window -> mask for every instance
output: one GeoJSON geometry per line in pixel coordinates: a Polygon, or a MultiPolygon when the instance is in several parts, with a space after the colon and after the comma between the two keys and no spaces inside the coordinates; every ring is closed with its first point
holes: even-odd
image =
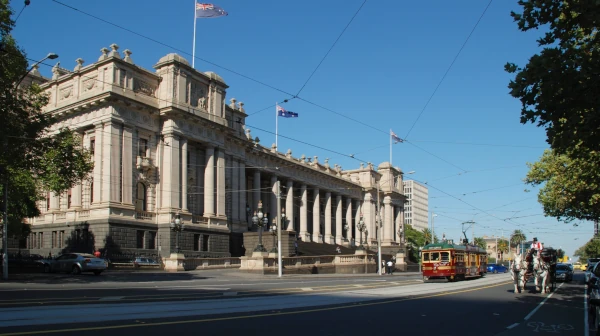
{"type": "Polygon", "coordinates": [[[200,251],[200,234],[194,234],[194,251],[200,251]]]}
{"type": "Polygon", "coordinates": [[[89,148],[92,158],[94,157],[95,151],[95,137],[91,137],[90,139],[89,148]]]}
{"type": "Polygon", "coordinates": [[[144,231],[142,230],[137,230],[136,235],[136,248],[141,249],[145,248],[144,247],[144,231]]]}
{"type": "Polygon", "coordinates": [[[153,231],[149,231],[148,234],[148,238],[147,245],[148,243],[147,249],[156,249],[156,235],[157,233],[153,231]]]}
{"type": "Polygon", "coordinates": [[[143,183],[139,182],[138,182],[136,190],[136,201],[135,205],[136,211],[147,211],[146,192],[146,187],[143,183]]]}
{"type": "Polygon", "coordinates": [[[140,138],[138,141],[138,156],[142,157],[146,157],[147,155],[148,145],[148,141],[149,140],[140,138]]]}
{"type": "Polygon", "coordinates": [[[202,250],[203,251],[209,251],[209,235],[203,235],[202,250]]]}

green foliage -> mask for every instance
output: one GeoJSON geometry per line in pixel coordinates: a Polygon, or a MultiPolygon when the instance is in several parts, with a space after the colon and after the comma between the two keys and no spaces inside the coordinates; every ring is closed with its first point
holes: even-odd
{"type": "Polygon", "coordinates": [[[525,178],[525,182],[532,185],[544,185],[539,189],[538,200],[543,207],[545,214],[568,222],[576,219],[585,220],[592,220],[600,218],[600,176],[597,176],[600,165],[600,153],[591,153],[582,157],[573,158],[566,154],[560,154],[552,150],[546,150],[538,162],[528,164],[530,170],[525,178]]]}
{"type": "Polygon", "coordinates": [[[483,249],[487,249],[487,245],[485,239],[481,237],[475,237],[473,242],[475,246],[478,246],[483,249]]]}
{"type": "Polygon", "coordinates": [[[0,181],[8,181],[9,201],[8,207],[9,217],[9,235],[22,236],[28,229],[21,224],[25,218],[39,215],[35,202],[39,199],[38,190],[47,190],[60,193],[68,189],[86,177],[93,168],[90,154],[82,148],[81,138],[66,127],[54,132],[49,127],[58,121],[55,116],[42,112],[42,108],[47,104],[48,98],[38,85],[24,86],[17,85],[28,71],[28,60],[11,35],[14,24],[10,19],[11,13],[8,0],[0,0],[0,159],[0,181]]]}
{"type": "Polygon", "coordinates": [[[531,165],[526,181],[532,185],[547,184],[537,196],[546,214],[563,220],[600,218],[600,195],[597,190],[600,183],[600,85],[600,39],[598,33],[600,22],[600,1],[580,0],[561,1],[551,0],[527,1],[521,0],[522,13],[511,13],[521,31],[543,28],[548,30],[538,41],[541,51],[530,58],[528,63],[523,67],[508,63],[504,69],[516,75],[509,85],[511,95],[521,101],[521,124],[532,123],[545,128],[548,142],[553,150],[544,153],[540,162],[531,165]]]}

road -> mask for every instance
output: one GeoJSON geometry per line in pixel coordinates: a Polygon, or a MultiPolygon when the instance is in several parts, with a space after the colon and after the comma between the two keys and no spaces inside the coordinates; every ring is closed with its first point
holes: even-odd
{"type": "MultiPolygon", "coordinates": [[[[172,300],[149,303],[120,302],[98,303],[0,308],[0,335],[58,334],[63,335],[125,335],[204,334],[208,335],[219,334],[235,335],[246,334],[325,335],[358,335],[394,332],[411,335],[587,335],[584,323],[584,300],[583,273],[577,273],[574,282],[562,284],[551,295],[528,292],[514,294],[507,274],[489,275],[482,279],[451,283],[415,283],[408,285],[399,285],[403,280],[399,277],[389,277],[386,286],[367,287],[371,282],[353,283],[353,289],[329,290],[313,282],[310,287],[303,287],[303,293],[275,296],[235,297],[227,300],[211,298],[199,300],[172,300]]],[[[372,280],[370,277],[352,280],[372,280]]],[[[295,283],[297,279],[285,279],[295,283]]]]}

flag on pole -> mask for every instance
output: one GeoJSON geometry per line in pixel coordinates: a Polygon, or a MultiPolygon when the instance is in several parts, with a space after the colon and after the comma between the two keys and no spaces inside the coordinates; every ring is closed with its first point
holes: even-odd
{"type": "Polygon", "coordinates": [[[198,18],[214,18],[228,15],[228,13],[220,7],[213,4],[200,3],[196,3],[195,11],[196,13],[195,17],[198,18]]]}
{"type": "Polygon", "coordinates": [[[298,113],[293,112],[285,110],[285,109],[278,105],[277,106],[277,116],[288,118],[296,118],[298,117],[298,113]]]}
{"type": "Polygon", "coordinates": [[[399,137],[392,131],[390,129],[391,135],[391,139],[396,143],[400,142],[400,143],[404,141],[399,137]]]}

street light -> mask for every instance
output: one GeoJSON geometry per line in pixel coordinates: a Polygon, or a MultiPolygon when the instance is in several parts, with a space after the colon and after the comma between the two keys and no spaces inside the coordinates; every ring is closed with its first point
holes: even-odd
{"type": "Polygon", "coordinates": [[[254,252],[266,252],[266,250],[263,245],[262,242],[262,236],[263,226],[268,220],[268,218],[264,216],[263,212],[262,211],[262,201],[259,200],[258,205],[258,209],[254,212],[254,216],[252,218],[252,222],[258,227],[259,237],[258,243],[254,250],[254,252]],[[263,219],[265,219],[264,223],[263,219]]]}
{"type": "Polygon", "coordinates": [[[177,213],[175,217],[170,224],[170,227],[172,231],[176,232],[176,253],[179,254],[180,252],[180,248],[179,244],[180,240],[180,233],[185,229],[185,225],[182,220],[179,213],[177,213]]]}
{"type": "MultiPolygon", "coordinates": [[[[3,248],[3,256],[2,260],[3,266],[3,279],[8,280],[8,214],[8,172],[5,175],[5,180],[3,186],[3,234],[2,238],[3,248]]],[[[14,88],[18,88],[19,85],[31,70],[36,66],[47,59],[54,59],[58,58],[58,55],[54,53],[49,53],[48,55],[33,65],[20,79],[16,84],[14,88]]],[[[5,136],[4,141],[5,151],[7,144],[7,139],[5,136]]],[[[8,169],[5,165],[4,170],[8,169]]]]}
{"type": "Polygon", "coordinates": [[[357,225],[357,229],[359,230],[360,234],[360,244],[357,250],[364,250],[363,241],[363,232],[366,231],[366,225],[363,219],[363,216],[361,212],[360,217],[360,219],[357,225]]]}

